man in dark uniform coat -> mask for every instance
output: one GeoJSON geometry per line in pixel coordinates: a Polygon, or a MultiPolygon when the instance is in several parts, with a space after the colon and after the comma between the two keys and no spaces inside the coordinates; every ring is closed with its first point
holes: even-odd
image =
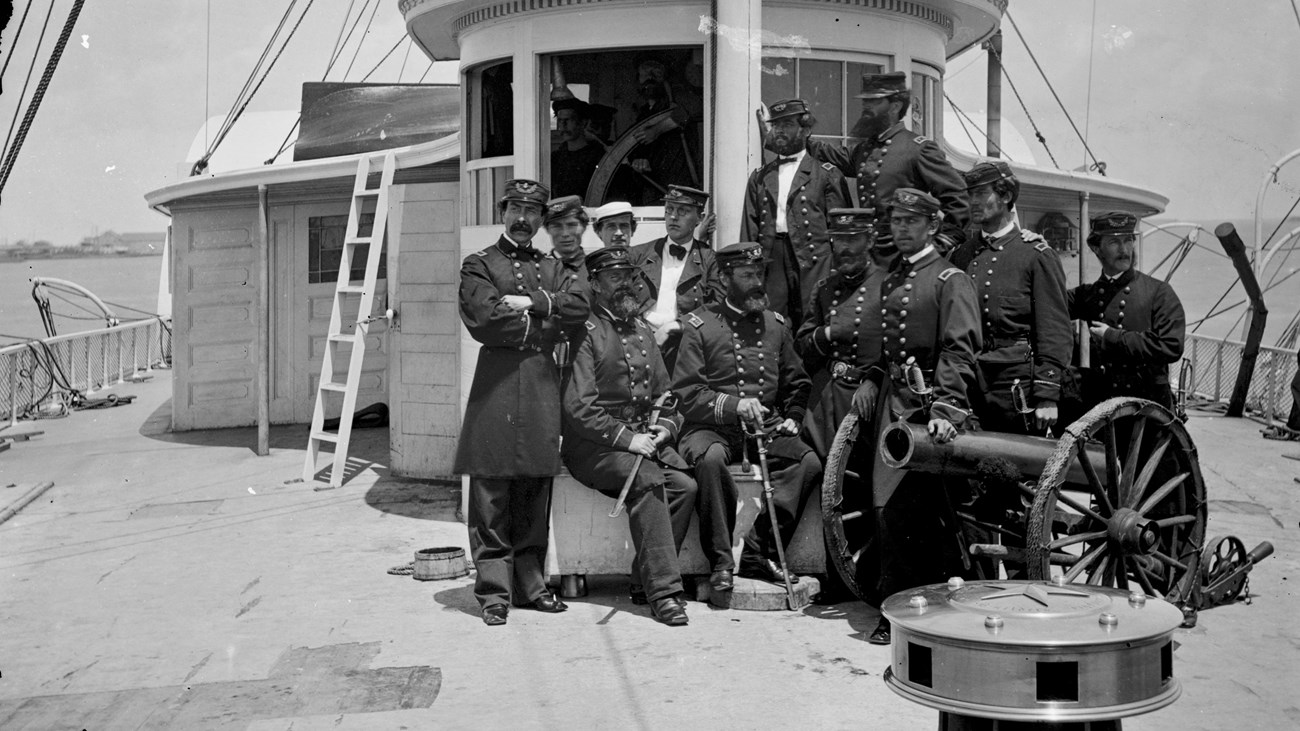
{"type": "MultiPolygon", "coordinates": [[[[588,277],[584,259],[585,253],[582,247],[582,241],[589,220],[579,196],[571,195],[551,199],[547,206],[543,224],[552,242],[552,256],[558,261],[561,279],[556,291],[567,293],[586,289],[588,277]]],[[[562,385],[568,379],[573,352],[572,344],[580,338],[585,327],[580,323],[569,327],[562,328],[557,335],[554,355],[556,364],[560,368],[562,385]]]]}
{"type": "Polygon", "coordinates": [[[560,403],[558,374],[551,353],[561,327],[583,322],[589,312],[586,292],[559,292],[563,280],[556,260],[538,251],[531,242],[542,221],[548,189],[530,180],[509,180],[499,204],[506,230],[495,244],[466,258],[461,266],[459,298],[461,318],[472,337],[481,344],[457,450],[455,473],[470,475],[468,522],[470,546],[477,572],[475,590],[486,625],[505,625],[510,604],[554,613],[567,608],[544,585],[543,563],[547,548],[548,516],[552,477],[559,472],[560,403]]]}
{"type": "Polygon", "coordinates": [[[760,242],[766,257],[772,260],[766,276],[771,310],[785,315],[796,327],[801,322],[815,284],[831,272],[830,238],[827,229],[827,210],[851,206],[852,198],[843,174],[830,163],[820,163],[805,151],[815,122],[803,99],[773,102],[768,111],[768,145],[779,156],[752,172],[747,183],[741,233],[742,239],[760,242]]]}
{"type": "Polygon", "coordinates": [[[1117,210],[1092,218],[1087,244],[1102,264],[1102,276],[1094,283],[1081,285],[1069,291],[1068,305],[1070,318],[1088,321],[1090,334],[1090,367],[1083,373],[1083,411],[1107,399],[1118,396],[1134,396],[1154,401],[1172,410],[1173,404],[1168,375],[1169,365],[1181,359],[1185,340],[1185,316],[1180,300],[1168,284],[1137,271],[1132,266],[1136,236],[1137,217],[1117,210]]]}
{"type": "Polygon", "coordinates": [[[597,143],[587,129],[589,105],[580,99],[568,98],[551,102],[556,119],[556,129],[561,139],[559,146],[551,154],[551,189],[554,196],[584,195],[591,179],[605,152],[604,147],[597,143]]]}
{"type": "MultiPolygon", "coordinates": [[[[899,255],[880,291],[880,312],[884,322],[881,365],[886,374],[877,411],[876,429],[896,419],[926,424],[932,439],[939,444],[952,440],[970,417],[970,395],[976,381],[974,360],[981,349],[981,327],[975,291],[968,276],[938,253],[934,240],[939,227],[940,201],[922,191],[902,187],[895,192],[890,211],[890,226],[899,255]],[[908,384],[907,370],[913,365],[919,368],[930,395],[917,394],[908,384]]],[[[943,581],[957,565],[955,537],[959,529],[951,508],[949,486],[926,475],[906,475],[890,469],[877,459],[872,478],[881,562],[877,593],[880,599],[913,586],[943,581]]],[[[884,617],[869,639],[872,644],[890,644],[890,625],[884,617]]]]}
{"type": "MultiPolygon", "coordinates": [[[[872,367],[877,366],[881,355],[882,319],[876,315],[876,301],[889,270],[889,259],[882,264],[868,255],[874,236],[874,211],[867,209],[835,209],[828,213],[835,271],[817,284],[808,314],[797,332],[795,346],[812,378],[811,406],[804,425],[804,437],[824,461],[841,422],[854,406],[855,396],[869,378],[872,367]]],[[[869,418],[875,398],[869,404],[859,404],[859,412],[869,418]]]]}
{"type": "Polygon", "coordinates": [[[643,316],[653,328],[668,367],[672,369],[681,329],[679,317],[722,298],[713,252],[705,243],[695,238],[695,232],[703,218],[703,211],[710,196],[705,191],[673,184],[664,200],[666,236],[631,248],[632,261],[640,270],[643,316]]]}
{"type": "Polygon", "coordinates": [[[862,82],[862,116],[852,133],[865,139],[849,149],[814,140],[809,142],[808,151],[822,161],[834,164],[846,177],[856,177],[859,207],[874,209],[877,214],[876,229],[881,239],[889,229],[886,205],[897,188],[908,187],[924,191],[941,201],[942,221],[934,242],[943,254],[963,242],[969,219],[969,203],[963,181],[934,140],[909,132],[901,121],[907,113],[911,99],[904,72],[884,74],[864,74],[862,82]]]}
{"type": "Polygon", "coordinates": [[[598,249],[587,257],[594,303],[583,337],[576,347],[572,377],[565,388],[563,459],[571,474],[582,483],[612,497],[617,497],[639,456],[643,457],[627,497],[628,518],[636,553],[631,572],[633,600],[649,603],[653,617],[671,627],[687,624],[678,556],[693,512],[696,490],[695,481],[687,474],[688,466],[672,447],[682,420],[674,410],[661,413],[656,423],[647,425],[653,402],[670,388],[670,381],[648,325],[638,315],[639,305],[635,292],[633,266],[624,247],[598,249]]]}
{"type": "Polygon", "coordinates": [[[1074,342],[1066,307],[1065,275],[1056,252],[1039,236],[1028,237],[1015,223],[1014,208],[1020,190],[1018,181],[1005,161],[979,162],[964,176],[970,192],[973,221],[980,229],[949,257],[954,265],[966,269],[975,287],[981,310],[983,350],[977,357],[981,388],[971,397],[982,430],[1041,435],[1057,422],[1062,379],[1074,342]]]}
{"type": "Polygon", "coordinates": [[[755,464],[759,461],[755,443],[744,436],[743,425],[768,431],[768,456],[779,535],[772,535],[771,520],[760,517],[745,538],[739,574],[779,583],[785,578],[776,561],[776,539],[788,544],[798,524],[805,498],[821,479],[821,463],[811,448],[798,438],[799,424],[804,418],[810,382],[793,347],[793,335],[783,316],[768,310],[763,277],[766,264],[759,243],[751,242],[730,245],[717,253],[725,297],[723,301],[684,315],[681,347],[674,373],[674,389],[681,399],[686,424],[680,444],[681,454],[693,465],[699,487],[697,502],[702,547],[711,566],[710,586],[717,591],[731,590],[736,569],[732,548],[738,494],[728,466],[741,459],[745,449],[755,464]]]}

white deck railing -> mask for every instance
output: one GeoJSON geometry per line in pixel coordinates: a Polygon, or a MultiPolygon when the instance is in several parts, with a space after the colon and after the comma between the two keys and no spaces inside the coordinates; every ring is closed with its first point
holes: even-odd
{"type": "MultiPolygon", "coordinates": [[[[1232,395],[1245,346],[1244,342],[1192,334],[1188,334],[1183,357],[1192,363],[1194,369],[1193,384],[1187,396],[1226,404],[1232,395]]],[[[1245,404],[1246,411],[1260,417],[1267,422],[1286,421],[1292,405],[1290,386],[1297,369],[1297,353],[1295,349],[1261,346],[1245,404]]],[[[1176,385],[1178,366],[1171,370],[1171,377],[1176,385]]]]}
{"type": "Polygon", "coordinates": [[[81,332],[7,346],[0,349],[0,424],[11,424],[37,410],[50,398],[59,399],[70,389],[89,394],[162,364],[170,364],[172,346],[170,321],[159,318],[128,323],[100,330],[81,332]]]}

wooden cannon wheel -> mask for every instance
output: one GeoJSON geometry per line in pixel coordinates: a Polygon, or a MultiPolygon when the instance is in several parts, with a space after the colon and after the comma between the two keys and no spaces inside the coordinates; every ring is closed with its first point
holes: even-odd
{"type": "Polygon", "coordinates": [[[850,412],[841,422],[828,453],[821,492],[822,500],[823,529],[829,562],[834,566],[834,573],[854,595],[868,600],[875,571],[871,554],[874,521],[869,484],[860,475],[870,476],[871,463],[860,454],[854,454],[862,421],[857,413],[850,412]]]}
{"type": "Polygon", "coordinates": [[[1152,402],[1135,398],[1113,398],[1098,405],[1066,429],[1041,473],[1026,524],[1026,562],[1029,579],[1048,579],[1060,575],[1066,581],[1130,589],[1185,605],[1197,586],[1206,522],[1206,495],[1195,447],[1182,423],[1170,411],[1152,402]],[[1080,456],[1088,443],[1099,443],[1105,454],[1105,473],[1099,474],[1092,460],[1080,456]],[[1065,475],[1075,461],[1087,478],[1087,486],[1066,484],[1065,475]]]}

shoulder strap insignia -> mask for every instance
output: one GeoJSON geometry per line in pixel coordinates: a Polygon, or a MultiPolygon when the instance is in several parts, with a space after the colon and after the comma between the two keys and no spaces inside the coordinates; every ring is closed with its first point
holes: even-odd
{"type": "Polygon", "coordinates": [[[960,274],[964,272],[960,269],[955,267],[951,267],[946,269],[938,275],[939,282],[944,282],[950,277],[955,274],[960,274]]]}
{"type": "Polygon", "coordinates": [[[704,325],[704,321],[693,312],[687,315],[687,322],[693,327],[698,329],[704,325]]]}
{"type": "Polygon", "coordinates": [[[772,313],[777,321],[783,324],[786,322],[785,316],[777,312],[772,313]]]}
{"type": "Polygon", "coordinates": [[[1046,242],[1042,242],[1035,244],[1034,248],[1040,252],[1046,252],[1051,249],[1050,245],[1046,242]]]}
{"type": "Polygon", "coordinates": [[[833,171],[836,169],[834,165],[828,162],[824,162],[821,166],[824,170],[829,171],[827,172],[833,171]]]}
{"type": "Polygon", "coordinates": [[[914,143],[920,145],[930,141],[928,137],[922,135],[914,137],[914,143]]]}
{"type": "Polygon", "coordinates": [[[484,249],[474,253],[474,256],[485,257],[489,254],[489,249],[484,249]]]}
{"type": "Polygon", "coordinates": [[[587,320],[585,323],[587,330],[592,331],[596,330],[596,325],[592,320],[587,320]]]}

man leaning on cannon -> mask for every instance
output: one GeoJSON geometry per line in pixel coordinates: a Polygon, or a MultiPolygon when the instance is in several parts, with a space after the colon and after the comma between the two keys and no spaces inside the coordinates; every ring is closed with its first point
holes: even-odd
{"type": "Polygon", "coordinates": [[[563,292],[559,262],[537,250],[532,240],[540,227],[549,194],[546,187],[532,180],[507,180],[499,205],[505,230],[495,244],[465,258],[460,272],[459,305],[461,318],[471,336],[481,344],[458,443],[454,472],[470,476],[467,520],[471,553],[477,572],[474,591],[482,609],[482,620],[489,626],[505,625],[510,604],[550,613],[564,611],[567,605],[550,593],[544,583],[543,564],[548,542],[548,518],[552,479],[560,470],[560,386],[552,351],[561,327],[584,321],[590,311],[585,292],[563,292]]]}
{"type": "Polygon", "coordinates": [[[1057,254],[1042,237],[1020,230],[1013,213],[1020,186],[1008,163],[998,160],[979,163],[964,175],[971,201],[972,220],[979,228],[948,258],[971,277],[980,307],[983,347],[977,358],[980,387],[971,397],[982,430],[1041,435],[1057,422],[1062,377],[1071,355],[1072,337],[1066,306],[1065,274],[1057,254]]]}
{"type": "Polygon", "coordinates": [[[1090,337],[1090,366],[1083,374],[1081,411],[1085,411],[1107,399],[1119,396],[1134,396],[1153,401],[1171,410],[1173,403],[1168,374],[1169,366],[1183,356],[1185,334],[1185,315],[1180,301],[1171,286],[1133,268],[1137,218],[1130,213],[1118,211],[1103,214],[1092,219],[1087,244],[1102,265],[1102,276],[1095,282],[1071,289],[1068,298],[1069,315],[1072,319],[1088,321],[1090,337]]]}
{"type": "Polygon", "coordinates": [[[736,519],[737,491],[728,467],[746,455],[757,463],[758,453],[745,431],[765,430],[779,536],[772,535],[771,521],[758,519],[745,539],[738,574],[781,584],[787,576],[772,558],[777,555],[776,539],[786,545],[793,536],[807,495],[820,480],[822,464],[810,447],[796,436],[805,413],[810,382],[793,347],[793,333],[782,315],[768,310],[763,278],[766,262],[758,242],[728,245],[716,254],[725,296],[723,301],[682,316],[682,339],[674,373],[674,385],[686,423],[680,443],[681,454],[693,465],[700,492],[697,501],[702,546],[711,568],[710,587],[718,592],[732,589],[736,567],[732,552],[732,535],[736,519]]]}
{"type": "MultiPolygon", "coordinates": [[[[876,412],[878,426],[897,419],[924,424],[932,439],[939,444],[952,440],[970,417],[970,394],[975,382],[975,358],[981,347],[981,324],[971,279],[936,251],[934,240],[940,225],[940,201],[917,189],[899,188],[891,201],[889,221],[899,255],[880,291],[880,313],[883,323],[881,364],[887,374],[876,412]]],[[[880,551],[880,570],[877,587],[880,600],[906,588],[945,580],[953,566],[960,528],[947,489],[954,487],[921,475],[910,476],[885,467],[877,458],[872,480],[880,551]]],[[[890,622],[883,618],[868,640],[874,644],[890,644],[890,622]]]]}
{"type": "Polygon", "coordinates": [[[576,480],[611,497],[618,497],[624,487],[635,556],[631,569],[633,602],[648,603],[655,619],[672,627],[687,624],[678,554],[688,528],[695,501],[696,483],[685,471],[690,468],[671,446],[682,421],[674,409],[664,408],[650,424],[658,397],[669,391],[670,381],[649,325],[640,318],[635,286],[635,270],[626,247],[607,247],[586,256],[593,310],[585,325],[585,335],[575,346],[571,376],[563,397],[564,418],[563,461],[576,480]]]}

